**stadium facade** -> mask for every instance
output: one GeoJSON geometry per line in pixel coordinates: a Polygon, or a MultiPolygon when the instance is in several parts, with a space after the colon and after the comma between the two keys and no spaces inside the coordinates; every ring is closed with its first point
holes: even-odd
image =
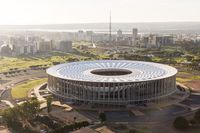
{"type": "Polygon", "coordinates": [[[63,100],[68,101],[79,102],[89,104],[128,105],[132,105],[143,102],[153,102],[158,100],[169,96],[176,92],[176,76],[177,70],[171,66],[155,63],[138,61],[118,60],[99,60],[97,61],[90,61],[76,62],[57,65],[47,69],[48,79],[48,90],[55,96],[63,100]]]}

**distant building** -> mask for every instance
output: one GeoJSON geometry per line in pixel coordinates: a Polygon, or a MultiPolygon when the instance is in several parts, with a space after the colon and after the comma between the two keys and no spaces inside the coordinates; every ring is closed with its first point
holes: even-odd
{"type": "Polygon", "coordinates": [[[68,52],[72,50],[72,41],[60,41],[59,46],[59,50],[64,52],[68,52]]]}
{"type": "Polygon", "coordinates": [[[142,43],[143,41],[142,47],[150,48],[154,48],[157,47],[157,48],[161,46],[162,45],[172,44],[174,43],[173,36],[159,36],[152,34],[148,35],[150,36],[146,36],[142,38],[142,43]]]}
{"type": "Polygon", "coordinates": [[[173,44],[174,42],[173,36],[158,36],[156,39],[156,43],[160,45],[162,45],[173,44]]]}
{"type": "Polygon", "coordinates": [[[18,55],[24,54],[24,47],[23,46],[13,45],[13,56],[18,55]]]}
{"type": "Polygon", "coordinates": [[[27,44],[25,45],[20,45],[22,46],[17,45],[13,45],[13,55],[17,55],[28,54],[35,54],[37,51],[36,45],[32,45],[28,44],[30,45],[27,44]]]}
{"type": "Polygon", "coordinates": [[[121,42],[123,39],[122,29],[121,31],[120,28],[117,32],[116,40],[117,42],[121,42]]]}
{"type": "Polygon", "coordinates": [[[138,29],[134,28],[132,30],[132,45],[136,45],[137,43],[137,41],[138,29]]]}
{"type": "Polygon", "coordinates": [[[33,54],[37,52],[37,50],[36,43],[30,40],[29,39],[31,38],[26,38],[23,36],[19,36],[21,37],[10,37],[9,42],[10,46],[12,46],[12,54],[13,56],[17,55],[26,54],[33,54]]]}
{"type": "Polygon", "coordinates": [[[108,42],[109,40],[109,35],[107,34],[94,34],[93,37],[93,42],[99,42],[103,41],[108,42]]]}
{"type": "Polygon", "coordinates": [[[37,50],[36,44],[34,45],[29,45],[30,49],[30,53],[32,54],[34,54],[38,51],[37,50]]]}
{"type": "Polygon", "coordinates": [[[81,45],[80,44],[79,49],[83,50],[87,50],[89,47],[86,45],[81,45]]]}
{"type": "Polygon", "coordinates": [[[157,47],[157,43],[156,39],[157,39],[156,35],[151,34],[150,36],[149,34],[148,45],[147,47],[157,47]]]}
{"type": "Polygon", "coordinates": [[[27,39],[28,42],[37,42],[41,40],[42,39],[38,36],[28,36],[27,39]]]}
{"type": "Polygon", "coordinates": [[[12,50],[9,45],[5,44],[4,44],[0,46],[0,52],[1,56],[10,56],[12,54],[12,50]]]}
{"type": "Polygon", "coordinates": [[[77,34],[77,40],[80,41],[86,40],[86,34],[83,32],[85,31],[79,30],[77,34]]]}
{"type": "Polygon", "coordinates": [[[146,48],[147,48],[149,41],[149,37],[143,37],[142,42],[143,42],[142,46],[146,48]]]}
{"type": "Polygon", "coordinates": [[[86,31],[86,40],[89,41],[93,41],[93,36],[94,32],[92,31],[86,31]]]}
{"type": "Polygon", "coordinates": [[[117,37],[122,37],[123,36],[122,32],[123,31],[119,29],[117,32],[117,37]]]}
{"type": "Polygon", "coordinates": [[[43,41],[39,43],[39,51],[43,52],[48,51],[49,51],[53,50],[54,46],[53,45],[53,41],[43,41]]]}

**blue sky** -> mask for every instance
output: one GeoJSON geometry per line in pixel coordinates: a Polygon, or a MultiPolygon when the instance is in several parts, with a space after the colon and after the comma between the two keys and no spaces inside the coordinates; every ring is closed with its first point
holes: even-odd
{"type": "Polygon", "coordinates": [[[109,22],[109,15],[110,9],[112,14],[112,22],[154,22],[177,21],[200,21],[200,0],[0,0],[0,24],[52,24],[75,23],[86,23],[105,22],[109,22]]]}

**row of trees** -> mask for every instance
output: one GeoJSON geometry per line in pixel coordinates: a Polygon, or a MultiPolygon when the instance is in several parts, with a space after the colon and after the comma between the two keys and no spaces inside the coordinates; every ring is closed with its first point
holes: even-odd
{"type": "Polygon", "coordinates": [[[85,127],[89,125],[89,122],[87,121],[84,121],[80,122],[73,122],[75,123],[65,125],[52,131],[52,133],[68,133],[75,130],[79,129],[83,127],[85,127]]]}
{"type": "Polygon", "coordinates": [[[6,75],[10,74],[14,74],[22,72],[27,72],[27,70],[16,70],[14,71],[5,72],[2,74],[6,75]]]}
{"type": "Polygon", "coordinates": [[[176,129],[183,130],[188,129],[190,125],[192,126],[196,125],[199,126],[200,124],[200,110],[198,110],[195,114],[192,120],[188,121],[188,120],[181,116],[177,117],[174,121],[173,124],[176,129]]]}
{"type": "Polygon", "coordinates": [[[28,67],[33,70],[43,69],[47,69],[48,68],[48,64],[43,64],[45,65],[32,65],[28,67]]]}
{"type": "Polygon", "coordinates": [[[45,115],[38,115],[35,120],[35,121],[45,124],[47,127],[48,125],[48,128],[52,129],[56,129],[61,127],[63,124],[56,121],[50,118],[49,116],[45,115]]]}
{"type": "Polygon", "coordinates": [[[183,41],[179,42],[175,45],[180,46],[185,50],[193,54],[197,54],[196,55],[200,53],[200,43],[198,42],[199,43],[195,43],[191,41],[183,41]]]}
{"type": "MultiPolygon", "coordinates": [[[[36,130],[34,127],[35,124],[33,124],[34,122],[38,123],[39,122],[45,125],[49,128],[47,131],[51,131],[53,133],[64,133],[76,130],[82,128],[80,127],[85,127],[89,125],[88,121],[76,122],[76,117],[74,118],[74,122],[70,124],[65,125],[62,123],[60,123],[50,118],[48,114],[48,116],[44,116],[39,114],[40,110],[40,103],[36,98],[32,98],[32,99],[20,105],[15,106],[15,107],[4,110],[2,114],[5,123],[8,127],[8,128],[12,129],[14,132],[25,133],[39,132],[39,131],[38,127],[36,130]]],[[[51,97],[47,97],[46,101],[47,103],[47,112],[50,113],[52,109],[52,104],[53,98],[51,97]]],[[[101,117],[102,121],[105,121],[105,117],[102,113],[101,117]]]]}
{"type": "Polygon", "coordinates": [[[8,127],[15,131],[20,132],[35,132],[33,127],[31,125],[29,121],[30,121],[36,118],[37,115],[40,110],[40,104],[37,99],[34,98],[26,102],[21,105],[18,105],[13,108],[6,109],[3,113],[3,117],[4,121],[8,127]]]}
{"type": "Polygon", "coordinates": [[[120,53],[119,58],[123,58],[127,60],[132,60],[145,61],[152,61],[152,58],[150,57],[144,56],[133,54],[121,54],[120,53]]]}
{"type": "MultiPolygon", "coordinates": [[[[66,133],[79,129],[83,127],[85,127],[89,125],[89,122],[88,121],[76,122],[76,117],[74,117],[74,123],[65,125],[63,126],[61,126],[50,119],[46,116],[47,117],[37,117],[39,118],[38,120],[46,125],[51,128],[56,129],[51,131],[53,133],[66,133]]],[[[52,109],[52,104],[53,98],[51,97],[47,97],[46,102],[47,100],[47,112],[50,113],[52,109]]]]}
{"type": "MultiPolygon", "coordinates": [[[[74,62],[79,61],[79,59],[75,57],[70,57],[65,61],[68,62],[74,62]]],[[[53,65],[57,65],[62,63],[64,62],[52,62],[53,65]]]]}

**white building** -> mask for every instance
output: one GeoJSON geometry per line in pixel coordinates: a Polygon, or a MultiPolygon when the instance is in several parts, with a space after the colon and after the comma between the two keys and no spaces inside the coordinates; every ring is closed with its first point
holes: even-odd
{"type": "Polygon", "coordinates": [[[83,103],[90,104],[95,104],[118,105],[125,106],[132,105],[143,102],[151,102],[158,101],[169,96],[173,94],[177,91],[176,86],[176,77],[177,71],[175,68],[165,65],[156,63],[148,62],[137,61],[115,60],[100,60],[98,61],[92,61],[76,62],[57,65],[52,67],[47,70],[48,78],[48,90],[56,97],[63,100],[83,103]]]}

